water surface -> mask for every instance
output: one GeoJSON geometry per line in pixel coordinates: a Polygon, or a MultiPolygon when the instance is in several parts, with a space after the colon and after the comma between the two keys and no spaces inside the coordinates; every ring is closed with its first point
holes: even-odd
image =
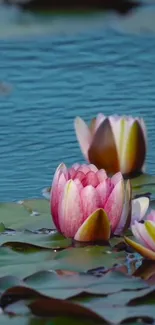
{"type": "MultiPolygon", "coordinates": [[[[73,28],[73,19],[71,24],[66,20],[53,18],[52,23],[48,21],[43,26],[38,23],[38,17],[23,18],[16,10],[10,14],[5,12],[5,19],[1,20],[0,47],[0,80],[12,86],[9,94],[0,93],[0,178],[1,182],[0,191],[0,201],[7,201],[40,196],[42,188],[50,185],[55,168],[62,161],[69,165],[77,161],[84,161],[77,142],[73,126],[74,117],[78,115],[88,121],[99,112],[106,114],[131,114],[135,116],[143,116],[146,121],[148,129],[149,144],[147,160],[147,171],[155,174],[155,54],[155,23],[143,28],[136,25],[133,31],[132,23],[114,18],[96,19],[96,23],[89,21],[87,28],[83,28],[81,24],[73,28]]],[[[140,25],[143,20],[139,19],[140,25]]]]}

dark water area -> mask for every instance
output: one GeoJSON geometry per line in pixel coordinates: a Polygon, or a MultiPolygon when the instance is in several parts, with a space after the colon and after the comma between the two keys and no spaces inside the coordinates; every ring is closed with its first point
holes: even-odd
{"type": "Polygon", "coordinates": [[[85,27],[84,17],[78,24],[78,18],[42,18],[27,14],[20,13],[13,8],[9,11],[2,7],[0,13],[0,82],[9,85],[10,89],[9,93],[0,92],[0,110],[1,114],[0,123],[0,201],[8,201],[34,197],[40,197],[42,188],[50,185],[55,168],[62,161],[69,165],[75,162],[84,160],[76,140],[73,123],[75,116],[79,115],[87,121],[94,117],[99,111],[107,115],[114,114],[128,114],[144,117],[148,130],[148,139],[147,172],[155,174],[155,41],[155,9],[142,10],[132,17],[119,19],[115,17],[100,16],[89,20],[85,27]]]}

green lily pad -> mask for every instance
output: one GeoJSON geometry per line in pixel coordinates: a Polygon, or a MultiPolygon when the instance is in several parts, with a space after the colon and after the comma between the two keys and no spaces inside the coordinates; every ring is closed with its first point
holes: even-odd
{"type": "Polygon", "coordinates": [[[9,289],[2,295],[2,296],[0,300],[1,305],[4,308],[8,307],[9,305],[14,303],[14,302],[27,300],[26,305],[28,306],[34,316],[35,315],[41,317],[60,316],[60,315],[64,316],[68,316],[68,315],[76,317],[80,318],[78,319],[85,318],[95,320],[100,323],[103,319],[103,317],[98,316],[98,314],[84,307],[77,304],[71,303],[73,302],[63,300],[61,299],[49,298],[45,296],[42,296],[34,290],[30,288],[24,287],[14,287],[9,289]],[[32,299],[32,302],[28,300],[32,299]]]}
{"type": "Polygon", "coordinates": [[[133,307],[127,306],[119,306],[117,300],[117,306],[105,304],[104,298],[99,298],[91,300],[83,301],[77,303],[70,301],[65,301],[61,299],[49,298],[44,296],[40,296],[32,289],[25,287],[14,287],[9,289],[5,292],[1,298],[1,302],[2,306],[5,305],[5,308],[11,303],[19,301],[24,301],[26,298],[26,304],[31,311],[33,315],[41,317],[49,317],[62,315],[63,316],[69,316],[81,319],[93,320],[97,323],[110,322],[110,323],[119,324],[124,321],[129,321],[141,318],[151,321],[155,319],[154,309],[154,305],[146,305],[133,307]],[[32,302],[29,301],[30,297],[34,297],[32,302]],[[9,300],[6,299],[9,297],[9,300]]]}
{"type": "Polygon", "coordinates": [[[155,194],[155,176],[153,175],[146,174],[142,174],[139,176],[131,179],[131,183],[132,187],[133,196],[137,195],[141,195],[146,193],[155,194]]]}
{"type": "Polygon", "coordinates": [[[22,205],[15,203],[0,203],[0,222],[4,224],[6,226],[4,227],[15,229],[13,228],[18,228],[20,225],[21,221],[25,220],[29,220],[27,219],[30,218],[30,214],[22,205]]]}
{"type": "MultiPolygon", "coordinates": [[[[31,319],[33,319],[32,317],[28,317],[24,316],[21,317],[17,316],[19,317],[14,316],[10,316],[6,314],[2,314],[1,316],[0,314],[0,324],[3,325],[30,325],[31,319]]],[[[45,325],[40,323],[36,324],[38,323],[35,324],[31,323],[31,325],[45,325]]]]}
{"type": "Polygon", "coordinates": [[[5,309],[5,313],[11,314],[15,315],[20,316],[30,315],[30,311],[28,307],[27,306],[24,301],[18,301],[12,304],[9,304],[5,309]]]}
{"type": "Polygon", "coordinates": [[[6,229],[3,223],[0,223],[0,233],[3,233],[6,229]]]}
{"type": "MultiPolygon", "coordinates": [[[[43,318],[31,316],[8,316],[7,314],[4,314],[0,315],[0,324],[3,325],[63,325],[79,325],[79,319],[78,319],[71,317],[61,317],[43,318]]],[[[80,321],[80,325],[96,325],[96,321],[84,319],[82,320],[82,318],[80,321]]],[[[8,309],[11,311],[15,312],[14,307],[12,308],[11,304],[8,309]]],[[[19,312],[22,307],[21,308],[21,304],[18,303],[17,308],[18,306],[19,312]]],[[[142,325],[138,323],[134,325],[142,325]]],[[[102,323],[103,325],[107,323],[102,323]]]]}
{"type": "Polygon", "coordinates": [[[34,211],[38,212],[40,214],[49,214],[50,216],[50,206],[48,201],[44,199],[33,199],[29,200],[24,200],[22,203],[22,204],[26,209],[32,213],[34,211]]]}
{"type": "Polygon", "coordinates": [[[137,320],[142,318],[146,319],[150,321],[155,320],[154,308],[153,304],[152,306],[146,305],[134,307],[121,306],[123,307],[116,306],[112,306],[104,305],[104,304],[101,298],[100,300],[100,304],[99,301],[94,302],[88,302],[82,305],[90,309],[96,313],[101,317],[104,317],[105,320],[110,323],[119,324],[124,321],[127,325],[127,321],[131,321],[131,320],[136,318],[137,320]]]}
{"type": "Polygon", "coordinates": [[[54,258],[55,254],[54,251],[48,251],[50,250],[44,251],[36,252],[32,254],[26,254],[15,252],[13,250],[6,248],[0,248],[0,277],[7,276],[15,276],[20,278],[21,279],[34,273],[43,270],[48,270],[52,269],[54,263],[55,266],[55,264],[54,258]]]}
{"type": "Polygon", "coordinates": [[[14,276],[8,275],[10,276],[4,276],[0,278],[0,294],[4,293],[3,292],[11,287],[19,285],[23,285],[25,283],[22,280],[14,276]]]}
{"type": "Polygon", "coordinates": [[[0,203],[0,222],[2,225],[3,223],[6,228],[10,228],[16,230],[21,230],[25,229],[32,230],[37,230],[43,228],[51,229],[55,229],[55,226],[52,220],[52,218],[50,214],[49,204],[47,200],[43,199],[37,199],[35,200],[29,200],[23,201],[19,204],[20,203],[0,203]]]}
{"type": "MultiPolygon", "coordinates": [[[[152,288],[150,287],[145,289],[139,290],[128,290],[124,289],[118,293],[111,294],[103,298],[99,298],[98,301],[99,302],[103,301],[101,302],[104,304],[116,306],[134,305],[141,304],[148,304],[152,303],[155,304],[155,300],[154,295],[155,297],[155,290],[152,288]]],[[[93,299],[97,304],[97,299],[95,298],[89,298],[89,302],[90,300],[92,304],[93,303],[93,299]]],[[[133,288],[135,284],[135,288],[136,286],[136,280],[133,285],[130,286],[133,288]]],[[[132,285],[132,281],[131,279],[131,283],[132,285]]],[[[76,301],[76,300],[77,299],[73,300],[76,301]]]]}
{"type": "Polygon", "coordinates": [[[68,239],[64,237],[60,234],[59,233],[43,234],[39,234],[28,232],[17,232],[16,234],[12,235],[6,235],[4,234],[0,236],[0,245],[2,245],[6,247],[10,247],[16,250],[25,252],[29,252],[35,250],[38,246],[38,250],[42,248],[50,248],[54,249],[65,248],[71,245],[71,239],[68,239]]]}
{"type": "Polygon", "coordinates": [[[69,248],[57,253],[55,257],[55,259],[59,268],[62,269],[70,270],[79,272],[83,272],[88,271],[88,270],[94,268],[101,267],[109,268],[116,264],[121,264],[125,262],[126,255],[125,252],[112,252],[111,248],[106,247],[94,246],[85,246],[87,247],[79,248],[69,248]]]}
{"type": "Polygon", "coordinates": [[[129,277],[120,272],[108,272],[107,274],[100,278],[95,277],[91,275],[79,274],[72,275],[68,276],[60,276],[51,272],[39,272],[28,277],[24,281],[28,286],[36,290],[41,294],[56,298],[66,299],[71,297],[76,296],[82,293],[87,293],[95,295],[105,295],[116,292],[120,292],[122,290],[137,290],[141,289],[148,288],[148,284],[141,280],[141,279],[129,277]]]}

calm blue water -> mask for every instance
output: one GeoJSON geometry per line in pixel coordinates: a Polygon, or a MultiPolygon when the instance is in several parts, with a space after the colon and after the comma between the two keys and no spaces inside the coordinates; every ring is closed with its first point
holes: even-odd
{"type": "Polygon", "coordinates": [[[42,188],[50,185],[55,168],[62,161],[69,165],[77,161],[84,161],[74,134],[73,121],[75,116],[79,115],[88,121],[99,112],[106,114],[130,114],[143,116],[146,121],[148,129],[149,143],[147,161],[147,171],[155,174],[155,37],[153,24],[136,29],[134,33],[129,30],[134,25],[122,21],[121,27],[116,20],[113,26],[111,22],[106,24],[100,19],[83,29],[79,26],[74,29],[65,24],[65,31],[62,22],[55,19],[53,26],[57,26],[57,32],[48,23],[43,29],[37,30],[38,22],[30,17],[30,24],[18,15],[13,20],[14,15],[8,17],[5,10],[5,20],[1,21],[0,46],[0,81],[11,85],[11,90],[9,94],[0,94],[0,201],[6,201],[41,196],[42,188]],[[29,26],[30,30],[34,27],[31,37],[27,31],[29,26]]]}

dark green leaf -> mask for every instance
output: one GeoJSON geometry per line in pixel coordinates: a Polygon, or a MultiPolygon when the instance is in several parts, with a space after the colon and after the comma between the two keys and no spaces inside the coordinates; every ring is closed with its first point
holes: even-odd
{"type": "Polygon", "coordinates": [[[44,251],[38,252],[31,254],[24,254],[16,252],[13,251],[7,248],[0,248],[0,277],[10,275],[22,278],[32,274],[41,270],[47,270],[52,269],[53,264],[55,265],[54,259],[55,253],[51,251],[44,251]]]}
{"type": "Polygon", "coordinates": [[[55,260],[56,260],[58,264],[57,264],[60,269],[72,270],[73,271],[82,272],[89,271],[87,270],[94,268],[101,267],[111,268],[113,265],[118,264],[118,265],[124,263],[125,261],[126,256],[125,252],[112,252],[111,248],[106,247],[94,246],[86,246],[88,247],[80,248],[69,248],[57,253],[55,260]]]}
{"type": "Polygon", "coordinates": [[[35,251],[36,246],[43,248],[50,248],[54,249],[59,248],[63,248],[67,247],[71,245],[71,240],[64,237],[60,234],[55,232],[48,234],[37,234],[29,232],[17,232],[16,234],[12,236],[8,235],[1,235],[0,238],[0,245],[16,248],[19,250],[21,245],[21,251],[25,249],[28,251],[34,249],[35,251]]]}
{"type": "Polygon", "coordinates": [[[133,192],[133,196],[138,195],[144,194],[147,193],[155,194],[155,176],[147,174],[141,174],[141,175],[132,179],[131,178],[131,183],[133,192]]]}
{"type": "Polygon", "coordinates": [[[21,230],[25,229],[32,230],[37,230],[43,228],[51,229],[55,229],[55,226],[52,220],[52,218],[50,214],[49,204],[47,200],[41,199],[35,199],[37,200],[33,200],[23,201],[19,203],[0,203],[0,222],[4,224],[6,228],[9,228],[21,230]]]}
{"type": "Polygon", "coordinates": [[[118,292],[122,290],[135,290],[139,289],[148,288],[148,284],[138,278],[132,277],[127,276],[120,272],[109,272],[102,277],[98,278],[91,275],[83,274],[78,274],[66,276],[60,276],[54,273],[50,272],[41,272],[34,274],[25,279],[26,285],[38,291],[42,294],[52,297],[65,299],[74,296],[84,293],[104,295],[111,293],[118,292]]]}

